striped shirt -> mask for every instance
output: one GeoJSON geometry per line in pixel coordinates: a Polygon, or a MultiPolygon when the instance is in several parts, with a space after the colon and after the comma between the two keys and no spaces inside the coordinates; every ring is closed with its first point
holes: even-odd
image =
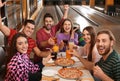
{"type": "Polygon", "coordinates": [[[104,62],[103,58],[101,58],[99,62],[97,64],[104,72],[104,73],[114,80],[115,81],[120,81],[120,55],[118,54],[113,50],[113,51],[104,62]]]}
{"type": "Polygon", "coordinates": [[[35,73],[39,71],[40,70],[39,65],[36,64],[35,66],[29,59],[27,55],[28,54],[20,54],[18,51],[12,58],[8,64],[7,67],[7,73],[5,77],[5,81],[28,81],[29,80],[29,76],[28,73],[35,73]]]}

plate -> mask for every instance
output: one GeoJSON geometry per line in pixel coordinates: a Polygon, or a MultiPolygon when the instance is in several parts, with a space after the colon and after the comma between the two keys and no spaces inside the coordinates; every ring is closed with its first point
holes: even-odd
{"type": "Polygon", "coordinates": [[[63,68],[59,70],[58,71],[58,75],[63,78],[68,79],[78,79],[81,75],[82,77],[83,72],[76,68],[63,68]]]}
{"type": "Polygon", "coordinates": [[[70,66],[74,64],[76,62],[72,59],[64,58],[58,58],[55,62],[56,65],[63,66],[70,66]]]}
{"type": "Polygon", "coordinates": [[[77,57],[73,56],[70,58],[73,59],[75,61],[80,61],[77,57]]]}
{"type": "Polygon", "coordinates": [[[57,71],[52,69],[45,69],[42,71],[42,75],[47,76],[55,76],[57,73],[57,71]]]}

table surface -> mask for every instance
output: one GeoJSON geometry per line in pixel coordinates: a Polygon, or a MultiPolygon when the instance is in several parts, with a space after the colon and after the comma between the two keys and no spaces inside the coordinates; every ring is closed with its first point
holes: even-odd
{"type": "MultiPolygon", "coordinates": [[[[41,81],[77,81],[77,80],[70,80],[70,79],[65,79],[61,77],[57,73],[59,69],[63,68],[61,66],[54,65],[54,62],[51,61],[46,64],[46,66],[43,68],[42,72],[46,70],[53,70],[56,71],[56,74],[54,76],[44,76],[44,75],[42,75],[43,78],[42,79],[41,81]],[[50,78],[59,78],[59,80],[54,80],[50,78]],[[45,78],[46,78],[46,79],[45,78]]],[[[73,60],[75,60],[75,64],[73,66],[70,66],[68,67],[69,68],[69,67],[75,67],[81,70],[80,71],[82,71],[83,72],[83,75],[80,77],[81,80],[80,81],[94,81],[94,79],[93,79],[92,75],[90,73],[87,69],[84,68],[84,65],[76,57],[72,57],[73,60]]],[[[48,72],[48,75],[51,74],[48,72]]],[[[62,55],[63,56],[65,57],[65,55],[62,55]]],[[[63,54],[65,54],[64,52],[63,54]]],[[[60,53],[61,54],[61,53],[60,53]]],[[[58,54],[59,55],[59,54],[58,54]]],[[[61,56],[61,55],[60,56],[61,56]]]]}

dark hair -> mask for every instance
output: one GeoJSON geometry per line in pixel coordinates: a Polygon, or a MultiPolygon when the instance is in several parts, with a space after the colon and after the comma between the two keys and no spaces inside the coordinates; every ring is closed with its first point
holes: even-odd
{"type": "Polygon", "coordinates": [[[101,34],[107,34],[108,35],[110,40],[116,41],[116,40],[113,34],[110,30],[106,29],[102,30],[97,33],[97,36],[101,34]]]}
{"type": "Polygon", "coordinates": [[[62,33],[66,32],[65,31],[63,27],[64,22],[65,24],[65,21],[69,21],[71,23],[71,27],[70,34],[71,35],[73,29],[73,25],[71,20],[69,19],[64,19],[63,23],[62,21],[62,26],[60,32],[62,33]]]}
{"type": "Polygon", "coordinates": [[[44,20],[45,22],[45,18],[49,17],[53,19],[53,17],[50,13],[46,13],[44,16],[44,20]]]}
{"type": "Polygon", "coordinates": [[[8,56],[7,62],[9,62],[14,55],[15,54],[17,53],[16,43],[18,38],[21,37],[25,37],[27,39],[26,35],[21,33],[18,33],[14,35],[11,41],[10,52],[9,51],[10,55],[9,53],[8,56]]]}
{"type": "Polygon", "coordinates": [[[96,34],[95,30],[92,26],[88,26],[84,28],[83,31],[86,30],[89,32],[91,38],[90,45],[90,49],[89,47],[90,51],[89,49],[88,60],[91,61],[92,61],[92,51],[95,44],[96,34]]]}
{"type": "Polygon", "coordinates": [[[23,25],[26,26],[28,22],[29,23],[35,25],[35,24],[34,20],[33,20],[28,19],[24,21],[23,25]]]}

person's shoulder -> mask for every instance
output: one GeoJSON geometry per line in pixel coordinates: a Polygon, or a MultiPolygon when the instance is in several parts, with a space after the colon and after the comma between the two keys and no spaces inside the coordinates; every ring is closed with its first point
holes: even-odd
{"type": "Polygon", "coordinates": [[[31,41],[36,41],[32,38],[30,37],[26,38],[29,40],[27,41],[33,42],[31,41]]]}
{"type": "Polygon", "coordinates": [[[44,31],[44,28],[43,27],[41,28],[36,32],[39,33],[40,33],[44,31]]]}
{"type": "Polygon", "coordinates": [[[10,28],[11,33],[12,32],[16,32],[17,34],[17,30],[16,30],[12,28],[10,28]]]}

